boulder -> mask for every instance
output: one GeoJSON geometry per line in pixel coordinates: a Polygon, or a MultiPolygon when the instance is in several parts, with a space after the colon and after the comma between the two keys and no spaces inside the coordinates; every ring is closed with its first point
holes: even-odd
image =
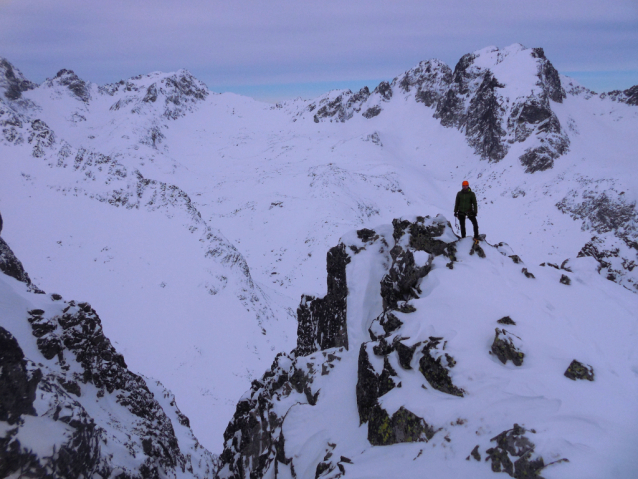
{"type": "Polygon", "coordinates": [[[495,328],[496,334],[491,349],[491,353],[497,356],[500,361],[505,365],[509,359],[515,366],[522,366],[525,354],[520,349],[518,345],[521,339],[504,329],[495,328]]]}
{"type": "Polygon", "coordinates": [[[583,380],[594,381],[594,370],[592,366],[582,363],[576,360],[573,360],[565,372],[564,376],[574,381],[578,379],[583,380]]]}

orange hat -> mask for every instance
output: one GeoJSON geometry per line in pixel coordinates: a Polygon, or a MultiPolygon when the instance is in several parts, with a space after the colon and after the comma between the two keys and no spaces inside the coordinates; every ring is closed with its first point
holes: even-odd
{"type": "Polygon", "coordinates": [[[466,180],[462,182],[462,186],[469,186],[469,182],[466,180]]]}

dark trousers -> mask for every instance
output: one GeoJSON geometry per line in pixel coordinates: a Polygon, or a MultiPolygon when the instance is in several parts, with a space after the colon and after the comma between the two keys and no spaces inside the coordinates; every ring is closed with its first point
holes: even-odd
{"type": "MultiPolygon", "coordinates": [[[[466,215],[462,213],[458,213],[458,218],[460,223],[461,235],[462,239],[466,237],[466,229],[465,225],[466,215]]],[[[478,238],[479,234],[478,224],[475,215],[467,215],[472,224],[474,233],[474,238],[478,238]]]]}

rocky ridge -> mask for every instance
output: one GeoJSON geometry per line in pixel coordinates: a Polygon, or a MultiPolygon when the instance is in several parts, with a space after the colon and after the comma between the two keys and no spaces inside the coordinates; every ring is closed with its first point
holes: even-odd
{"type": "Polygon", "coordinates": [[[145,379],[129,371],[123,358],[104,335],[99,317],[90,304],[64,300],[59,294],[33,296],[33,287],[19,262],[5,242],[0,238],[1,293],[3,298],[3,319],[0,328],[0,420],[4,425],[0,445],[0,477],[12,477],[16,474],[47,478],[115,477],[122,478],[186,477],[201,478],[210,477],[214,470],[216,458],[200,445],[190,429],[188,418],[180,412],[172,395],[158,383],[150,390],[145,379]],[[165,407],[157,401],[160,397],[165,407]]]}
{"type": "MultiPolygon", "coordinates": [[[[535,291],[535,281],[548,281],[544,271],[540,280],[506,244],[473,243],[456,237],[445,217],[394,220],[391,228],[363,229],[347,235],[328,255],[328,282],[345,282],[346,302],[338,303],[325,298],[326,307],[317,310],[309,317],[303,296],[299,311],[298,347],[289,354],[280,353],[268,372],[242,397],[224,436],[225,442],[218,478],[304,477],[327,478],[348,477],[351,470],[359,478],[368,460],[378,465],[379,457],[399,468],[399,459],[386,448],[395,444],[410,444],[416,462],[423,454],[436,462],[435,447],[452,448],[450,456],[445,452],[446,464],[458,455],[467,456],[467,465],[450,466],[456,473],[488,478],[492,472],[503,472],[517,479],[540,477],[551,466],[555,478],[574,458],[566,459],[563,446],[552,450],[558,439],[548,439],[547,419],[536,418],[542,431],[529,427],[529,417],[514,406],[507,408],[507,418],[527,416],[528,420],[508,423],[501,417],[492,427],[460,411],[477,401],[483,413],[501,392],[492,391],[484,398],[471,377],[482,377],[486,367],[513,380],[530,367],[527,360],[539,361],[538,339],[530,341],[535,329],[544,327],[540,311],[523,314],[541,323],[525,325],[509,316],[489,318],[491,308],[473,305],[476,317],[453,321],[457,326],[447,325],[459,310],[444,308],[447,316],[439,322],[434,290],[445,281],[461,281],[460,287],[467,287],[462,277],[470,274],[468,267],[502,268],[516,287],[535,291]],[[492,324],[491,348],[488,328],[481,333],[482,358],[494,358],[480,366],[466,354],[481,326],[470,326],[468,321],[492,324]],[[334,329],[336,322],[349,333],[347,345],[321,344],[321,338],[334,329]],[[459,418],[445,417],[443,405],[459,404],[451,409],[459,418]],[[358,325],[362,313],[371,318],[358,325]],[[461,334],[459,326],[472,329],[461,334]],[[366,324],[366,338],[359,329],[366,324]],[[484,469],[484,461],[491,463],[491,468],[484,469]],[[458,335],[467,335],[464,343],[458,335]]],[[[553,372],[556,382],[583,379],[595,383],[594,367],[569,358],[569,354],[586,354],[582,344],[559,334],[569,347],[553,372]]],[[[582,272],[581,260],[573,259],[554,266],[559,274],[550,273],[555,288],[571,288],[582,272]]],[[[504,396],[517,403],[515,390],[508,386],[504,396]]],[[[474,292],[468,290],[470,301],[480,302],[474,292]]],[[[565,434],[555,427],[551,427],[555,438],[565,434]]],[[[384,472],[375,470],[369,477],[383,477],[384,472]]],[[[494,292],[496,298],[513,293],[494,292]]],[[[408,469],[402,469],[406,477],[412,477],[408,469]]]]}

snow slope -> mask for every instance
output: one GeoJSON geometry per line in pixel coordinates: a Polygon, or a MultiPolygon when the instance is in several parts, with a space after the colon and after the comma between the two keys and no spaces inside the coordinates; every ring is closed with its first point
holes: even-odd
{"type": "Polygon", "coordinates": [[[293,348],[296,311],[301,294],[325,295],[325,253],[348,230],[382,224],[402,216],[451,214],[455,193],[466,178],[479,198],[480,231],[513,245],[529,264],[558,263],[582,251],[597,258],[602,274],[634,290],[636,282],[636,170],[638,111],[626,95],[597,95],[552,72],[543,53],[516,45],[500,50],[492,47],[464,56],[454,70],[435,60],[425,62],[374,89],[355,93],[336,91],[314,100],[298,100],[274,106],[231,94],[214,94],[186,71],[142,75],[113,85],[95,86],[64,70],[40,86],[29,83],[8,61],[1,65],[0,205],[5,223],[3,235],[41,287],[68,297],[87,298],[100,312],[104,328],[133,371],[158,379],[175,393],[198,438],[212,451],[221,451],[220,439],[237,399],[279,351],[293,348]],[[550,141],[569,142],[563,151],[532,173],[520,157],[550,141]],[[481,112],[494,119],[486,129],[481,112]]]}

